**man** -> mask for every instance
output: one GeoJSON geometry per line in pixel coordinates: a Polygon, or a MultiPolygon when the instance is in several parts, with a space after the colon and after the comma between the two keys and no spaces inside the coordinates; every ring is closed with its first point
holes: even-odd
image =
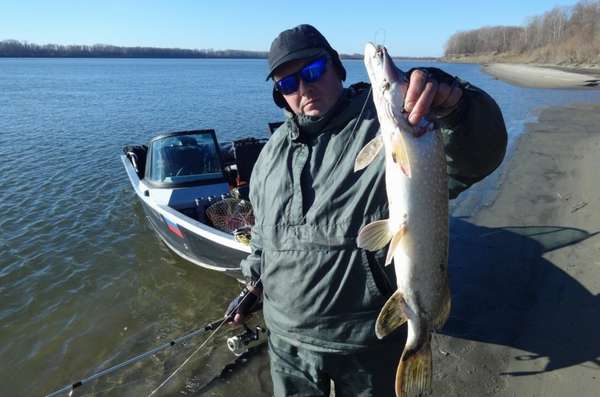
{"type": "MultiPolygon", "coordinates": [[[[379,132],[377,117],[366,83],[343,89],[346,73],[338,54],[315,28],[309,25],[301,25],[281,33],[272,43],[269,54],[269,77],[274,80],[273,97],[276,104],[287,110],[288,117],[263,149],[253,171],[250,193],[256,219],[252,232],[252,253],[241,265],[251,292],[241,294],[247,304],[262,293],[264,318],[269,331],[269,352],[275,396],[329,396],[331,380],[335,386],[336,396],[392,396],[397,362],[402,351],[403,335],[377,340],[373,325],[382,306],[396,287],[392,267],[384,268],[386,249],[371,253],[356,247],[356,237],[361,226],[387,217],[383,154],[362,172],[353,172],[354,161],[359,150],[379,132]]],[[[405,106],[413,125],[426,115],[436,120],[443,133],[448,162],[449,190],[451,198],[492,172],[501,163],[506,147],[506,133],[502,116],[495,102],[484,92],[435,68],[424,68],[411,71],[405,106]]],[[[242,321],[248,306],[244,304],[234,312],[236,322],[242,321]]]]}

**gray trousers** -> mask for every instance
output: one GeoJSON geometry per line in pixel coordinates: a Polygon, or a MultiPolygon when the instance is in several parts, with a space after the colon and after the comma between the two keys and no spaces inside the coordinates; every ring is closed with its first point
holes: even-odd
{"type": "Polygon", "coordinates": [[[395,397],[394,389],[396,369],[404,345],[403,341],[394,340],[379,344],[370,349],[349,354],[329,353],[317,352],[292,345],[281,339],[271,335],[269,339],[269,354],[274,393],[274,397],[329,397],[332,380],[335,391],[335,397],[395,397]]]}

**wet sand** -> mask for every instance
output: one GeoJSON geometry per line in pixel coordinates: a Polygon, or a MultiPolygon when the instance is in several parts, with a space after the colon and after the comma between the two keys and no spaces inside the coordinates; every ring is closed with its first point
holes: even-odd
{"type": "Polygon", "coordinates": [[[497,78],[510,83],[525,87],[542,88],[600,88],[600,69],[595,74],[588,70],[574,71],[560,70],[560,68],[554,68],[543,66],[501,63],[492,63],[483,66],[483,70],[497,78]]]}
{"type": "MultiPolygon", "coordinates": [[[[434,371],[433,396],[535,396],[556,397],[568,395],[597,396],[600,388],[600,235],[595,235],[600,229],[600,105],[581,104],[563,108],[547,108],[539,115],[539,122],[529,125],[516,146],[497,196],[493,203],[469,217],[452,217],[449,266],[453,296],[453,306],[450,318],[444,329],[433,337],[434,371]]],[[[266,355],[263,351],[248,360],[244,368],[230,376],[248,379],[247,396],[270,396],[270,382],[266,355]]],[[[213,388],[228,391],[228,379],[224,379],[213,388]]]]}
{"type": "Polygon", "coordinates": [[[450,271],[453,290],[453,308],[450,319],[434,346],[434,396],[597,396],[600,390],[600,237],[600,227],[600,105],[581,104],[564,108],[548,108],[542,112],[537,123],[530,124],[518,143],[495,202],[472,217],[451,219],[450,271]]]}

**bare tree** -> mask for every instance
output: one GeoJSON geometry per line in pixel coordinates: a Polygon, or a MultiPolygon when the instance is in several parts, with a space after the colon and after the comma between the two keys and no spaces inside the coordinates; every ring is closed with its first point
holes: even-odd
{"type": "Polygon", "coordinates": [[[554,62],[600,62],[600,1],[583,0],[571,7],[556,7],[541,15],[529,17],[523,27],[507,26],[485,27],[474,30],[457,32],[448,39],[445,48],[445,56],[462,55],[477,55],[486,54],[499,55],[511,53],[524,55],[532,59],[554,62]]]}

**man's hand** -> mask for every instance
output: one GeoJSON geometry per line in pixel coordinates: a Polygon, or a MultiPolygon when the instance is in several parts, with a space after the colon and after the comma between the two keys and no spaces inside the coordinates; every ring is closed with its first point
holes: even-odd
{"type": "Polygon", "coordinates": [[[413,125],[417,125],[423,116],[427,115],[433,110],[443,115],[448,114],[457,106],[463,94],[462,90],[455,80],[446,78],[441,81],[435,78],[435,73],[431,73],[424,69],[414,69],[410,75],[410,80],[405,99],[405,111],[409,113],[408,120],[413,125]]]}
{"type": "Polygon", "coordinates": [[[262,294],[262,288],[259,286],[246,286],[238,296],[231,301],[225,313],[225,317],[236,325],[241,325],[245,320],[249,314],[256,310],[260,303],[260,298],[262,294]]]}

